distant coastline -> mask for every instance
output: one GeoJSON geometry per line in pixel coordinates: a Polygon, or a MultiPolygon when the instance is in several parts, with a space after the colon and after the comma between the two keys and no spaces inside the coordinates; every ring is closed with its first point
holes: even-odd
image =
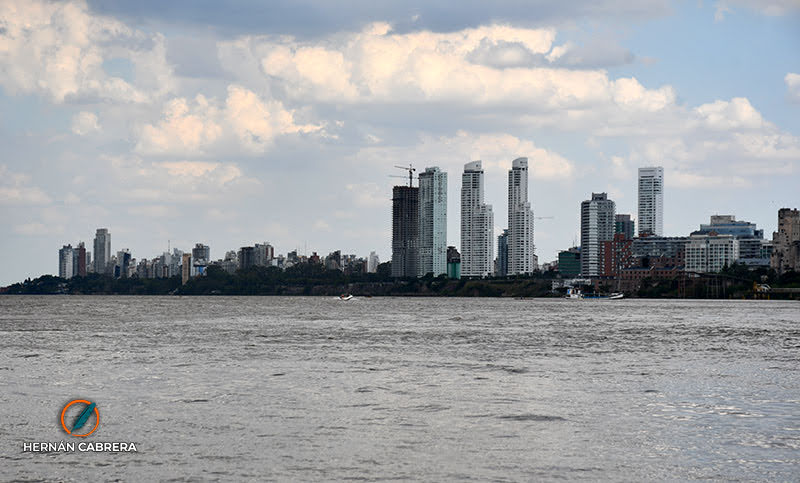
{"type": "MultiPolygon", "coordinates": [[[[162,278],[115,278],[95,274],[67,279],[47,275],[13,284],[0,290],[0,294],[137,295],[232,295],[337,296],[345,293],[360,296],[471,297],[506,297],[511,298],[562,297],[564,289],[553,289],[553,281],[558,280],[556,273],[542,273],[527,277],[475,279],[451,279],[430,276],[418,278],[394,279],[383,273],[358,273],[346,274],[338,270],[327,270],[309,265],[309,269],[282,271],[274,267],[256,267],[233,274],[211,267],[205,276],[192,278],[182,286],[180,277],[162,278]]],[[[751,299],[758,298],[800,299],[800,293],[774,293],[767,297],[754,292],[752,280],[721,278],[721,282],[702,279],[680,280],[644,280],[639,290],[624,293],[629,298],[751,299]]],[[[774,287],[800,288],[800,274],[790,272],[772,281],[774,287]]],[[[606,293],[613,291],[613,287],[602,280],[588,289],[606,293]]]]}

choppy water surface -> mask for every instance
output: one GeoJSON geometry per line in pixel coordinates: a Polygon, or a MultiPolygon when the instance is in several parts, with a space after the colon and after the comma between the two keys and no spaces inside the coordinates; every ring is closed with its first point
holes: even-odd
{"type": "Polygon", "coordinates": [[[135,479],[261,479],[284,480],[403,479],[434,481],[458,480],[611,479],[742,479],[797,480],[800,468],[800,303],[768,301],[608,301],[376,298],[342,302],[332,298],[24,297],[0,297],[0,479],[135,479]],[[58,423],[61,406],[75,398],[92,399],[100,407],[102,424],[89,440],[137,442],[138,454],[22,454],[22,441],[68,441],[58,423]]]}

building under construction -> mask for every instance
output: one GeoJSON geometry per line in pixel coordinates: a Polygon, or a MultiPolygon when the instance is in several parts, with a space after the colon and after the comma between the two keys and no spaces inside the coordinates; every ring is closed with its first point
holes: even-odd
{"type": "Polygon", "coordinates": [[[395,186],[393,190],[392,237],[392,253],[391,272],[393,277],[418,277],[419,249],[419,188],[408,186],[395,186]]]}

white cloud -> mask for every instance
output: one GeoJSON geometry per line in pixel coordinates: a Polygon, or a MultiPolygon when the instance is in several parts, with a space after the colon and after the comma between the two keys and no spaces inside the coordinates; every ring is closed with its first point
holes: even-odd
{"type": "Polygon", "coordinates": [[[148,124],[143,127],[136,150],[144,154],[166,154],[182,156],[206,154],[213,151],[222,142],[232,147],[225,152],[264,153],[278,135],[319,131],[319,126],[295,124],[293,112],[286,110],[280,101],[262,99],[252,91],[237,85],[230,85],[224,104],[199,94],[192,100],[181,98],[173,99],[166,104],[160,121],[155,124],[148,124]]]}
{"type": "Polygon", "coordinates": [[[43,190],[38,187],[30,185],[31,177],[26,174],[17,173],[10,171],[6,165],[0,165],[0,205],[45,205],[50,203],[51,199],[43,190]]]}
{"type": "Polygon", "coordinates": [[[611,80],[605,71],[529,65],[534,55],[556,60],[570,49],[554,47],[555,30],[519,28],[503,25],[489,25],[447,33],[421,31],[402,34],[391,32],[386,24],[373,24],[360,32],[340,34],[310,43],[287,37],[245,37],[219,45],[223,64],[243,75],[252,75],[253,69],[235,65],[234,59],[248,63],[258,59],[264,77],[290,98],[299,102],[313,101],[340,104],[378,103],[398,104],[432,102],[454,103],[460,106],[486,106],[511,105],[549,112],[555,109],[586,110],[614,106],[627,110],[657,110],[674,103],[675,96],[672,88],[646,89],[634,79],[611,80]]]}
{"type": "Polygon", "coordinates": [[[0,40],[0,66],[3,72],[0,83],[8,92],[34,93],[44,95],[57,103],[82,99],[97,99],[128,102],[143,102],[172,88],[171,70],[166,62],[163,36],[131,29],[117,20],[107,17],[90,15],[86,2],[49,2],[37,0],[8,0],[0,3],[0,24],[3,30],[0,40]],[[136,71],[135,79],[126,79],[108,74],[104,68],[104,61],[121,58],[132,63],[136,71]]]}
{"type": "Polygon", "coordinates": [[[98,122],[98,118],[96,114],[90,112],[82,111],[73,116],[71,126],[72,132],[78,135],[83,136],[95,132],[100,131],[100,126],[98,122]]]}
{"type": "Polygon", "coordinates": [[[787,89],[787,95],[790,100],[794,102],[800,102],[800,74],[789,72],[791,73],[787,73],[784,79],[787,89]]]}
{"type": "Polygon", "coordinates": [[[465,163],[471,160],[482,160],[485,171],[505,172],[510,169],[512,160],[518,157],[527,157],[529,161],[529,172],[531,177],[537,179],[562,181],[567,179],[574,173],[574,164],[559,154],[535,145],[532,141],[518,138],[508,134],[483,134],[459,131],[453,136],[433,136],[426,134],[420,135],[420,140],[416,145],[408,147],[363,147],[356,157],[366,162],[384,162],[388,159],[404,159],[429,160],[427,165],[437,165],[452,173],[460,173],[465,163]]]}
{"type": "Polygon", "coordinates": [[[729,101],[718,100],[712,103],[704,104],[696,108],[695,112],[705,125],[715,130],[752,129],[756,129],[766,126],[761,115],[750,103],[748,99],[744,98],[734,98],[729,101]]]}

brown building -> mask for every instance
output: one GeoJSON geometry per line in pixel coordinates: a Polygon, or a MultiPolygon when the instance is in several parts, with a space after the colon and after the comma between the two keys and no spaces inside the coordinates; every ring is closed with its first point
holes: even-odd
{"type": "Polygon", "coordinates": [[[632,253],[632,240],[627,237],[624,233],[616,233],[611,241],[607,241],[603,242],[603,268],[602,275],[605,276],[617,277],[623,269],[629,268],[637,265],[632,253]]]}

